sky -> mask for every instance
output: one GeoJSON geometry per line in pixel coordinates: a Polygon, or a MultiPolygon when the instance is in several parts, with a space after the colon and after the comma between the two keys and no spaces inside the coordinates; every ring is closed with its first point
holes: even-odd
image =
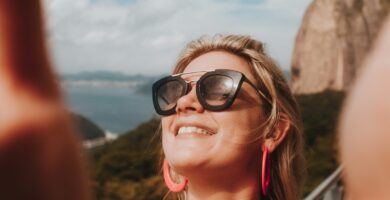
{"type": "Polygon", "coordinates": [[[295,37],[298,31],[302,17],[311,0],[172,0],[44,0],[48,39],[53,62],[58,72],[62,74],[75,73],[83,71],[110,71],[131,74],[157,75],[170,72],[180,52],[188,42],[203,35],[228,34],[242,34],[250,36],[265,43],[267,51],[278,63],[284,69],[289,69],[295,37]]]}

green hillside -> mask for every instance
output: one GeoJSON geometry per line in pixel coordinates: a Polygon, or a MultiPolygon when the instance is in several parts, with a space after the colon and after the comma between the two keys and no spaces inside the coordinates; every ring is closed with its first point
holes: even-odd
{"type": "Polygon", "coordinates": [[[326,91],[318,94],[304,95],[298,96],[297,98],[301,111],[304,129],[305,149],[305,156],[307,160],[307,180],[304,189],[304,194],[309,193],[337,168],[337,144],[336,129],[338,118],[343,100],[345,95],[341,92],[331,91],[326,91]]]}
{"type": "Polygon", "coordinates": [[[103,130],[94,123],[85,117],[82,116],[78,114],[72,113],[72,117],[75,122],[76,126],[77,127],[82,139],[84,140],[88,140],[95,139],[101,137],[105,137],[105,134],[103,130]]]}
{"type": "MultiPolygon", "coordinates": [[[[160,156],[160,138],[155,134],[159,124],[158,120],[154,119],[140,125],[134,130],[130,131],[112,143],[94,150],[90,152],[91,164],[91,173],[96,199],[114,199],[141,200],[146,199],[150,200],[163,198],[167,191],[162,181],[159,168],[160,156]]],[[[326,91],[325,92],[316,94],[298,96],[297,99],[301,108],[305,134],[305,153],[308,163],[308,175],[304,190],[305,194],[309,192],[333,171],[336,167],[337,144],[335,134],[336,124],[344,94],[340,92],[326,91]]]]}
{"type": "Polygon", "coordinates": [[[96,149],[90,152],[91,164],[92,164],[91,173],[93,180],[94,191],[97,199],[106,199],[114,200],[118,199],[139,200],[144,199],[153,200],[162,199],[162,195],[166,193],[165,187],[159,174],[160,139],[154,136],[159,125],[159,121],[154,119],[140,125],[134,130],[130,131],[111,143],[96,149]]]}

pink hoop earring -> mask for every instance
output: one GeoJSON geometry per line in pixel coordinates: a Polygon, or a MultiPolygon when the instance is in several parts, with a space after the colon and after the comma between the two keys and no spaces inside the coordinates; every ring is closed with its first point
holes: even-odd
{"type": "Polygon", "coordinates": [[[263,152],[262,159],[262,194],[265,196],[267,196],[268,192],[268,189],[270,181],[270,162],[271,162],[267,147],[266,146],[263,152]]]}
{"type": "Polygon", "coordinates": [[[173,192],[181,192],[186,186],[188,182],[188,179],[186,179],[182,182],[178,184],[177,184],[171,179],[169,171],[170,171],[168,162],[165,160],[164,159],[163,168],[163,175],[166,186],[173,192]]]}

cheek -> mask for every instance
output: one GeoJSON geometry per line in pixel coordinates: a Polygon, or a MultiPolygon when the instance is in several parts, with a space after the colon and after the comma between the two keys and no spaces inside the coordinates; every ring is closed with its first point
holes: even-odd
{"type": "Polygon", "coordinates": [[[257,139],[262,132],[254,130],[258,125],[262,123],[261,119],[259,119],[259,115],[254,115],[248,112],[241,112],[230,111],[232,112],[216,113],[214,115],[220,127],[219,138],[216,143],[216,151],[218,156],[214,156],[214,162],[222,166],[229,166],[233,165],[238,166],[245,168],[248,166],[256,166],[259,162],[261,150],[261,141],[257,140],[257,139]]]}
{"type": "Polygon", "coordinates": [[[172,125],[173,121],[172,117],[163,117],[161,118],[162,134],[162,139],[163,149],[165,153],[167,151],[166,147],[170,145],[166,144],[168,143],[173,139],[169,137],[172,135],[171,130],[172,125]]]}
{"type": "Polygon", "coordinates": [[[170,130],[170,126],[171,128],[174,121],[173,117],[171,116],[167,116],[169,117],[162,117],[161,120],[162,132],[163,134],[169,132],[170,130]]]}
{"type": "Polygon", "coordinates": [[[221,128],[225,136],[225,140],[229,140],[234,143],[247,143],[252,142],[262,134],[262,129],[258,128],[264,123],[264,116],[262,116],[261,109],[245,109],[241,110],[236,110],[223,113],[216,113],[216,120],[221,128]]]}

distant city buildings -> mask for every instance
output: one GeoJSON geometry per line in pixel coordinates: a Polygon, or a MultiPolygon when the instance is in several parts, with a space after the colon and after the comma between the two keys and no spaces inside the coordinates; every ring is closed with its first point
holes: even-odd
{"type": "Polygon", "coordinates": [[[65,80],[63,81],[62,82],[62,86],[67,87],[87,87],[106,88],[124,88],[135,89],[140,86],[146,84],[147,81],[139,80],[130,80],[126,81],[116,80],[65,80]]]}

